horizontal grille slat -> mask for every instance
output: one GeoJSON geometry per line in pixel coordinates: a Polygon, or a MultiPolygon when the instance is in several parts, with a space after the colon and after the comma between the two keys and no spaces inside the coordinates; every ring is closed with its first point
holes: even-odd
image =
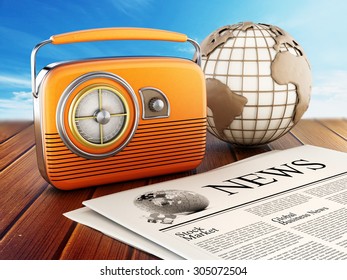
{"type": "MultiPolygon", "coordinates": [[[[167,135],[159,134],[152,135],[152,136],[148,135],[134,136],[130,143],[128,144],[127,149],[129,149],[135,146],[144,146],[153,143],[161,142],[159,143],[165,143],[169,145],[173,142],[176,143],[177,141],[197,138],[205,136],[205,128],[202,129],[196,130],[192,132],[183,132],[181,133],[177,132],[174,134],[167,135]]],[[[46,145],[47,152],[49,153],[51,152],[55,154],[59,152],[71,152],[65,145],[61,146],[62,145],[56,146],[46,145]]]]}
{"type": "Polygon", "coordinates": [[[193,119],[195,120],[165,122],[146,124],[140,124],[134,136],[127,146],[122,151],[115,155],[104,159],[91,160],[80,157],[71,152],[65,145],[61,139],[58,133],[54,134],[45,135],[45,146],[47,157],[47,170],[52,181],[59,181],[90,177],[148,168],[166,166],[200,160],[203,158],[206,139],[206,119],[193,119]]]}
{"type": "MultiPolygon", "coordinates": [[[[137,150],[128,152],[120,153],[115,157],[110,158],[107,162],[111,164],[113,161],[117,161],[123,159],[132,158],[132,159],[136,158],[138,159],[142,154],[149,155],[153,155],[157,154],[162,151],[166,151],[166,154],[173,152],[190,151],[194,149],[199,149],[197,148],[201,147],[201,142],[192,143],[191,141],[191,144],[188,148],[185,144],[185,146],[179,146],[167,147],[165,146],[155,147],[151,149],[147,149],[141,153],[137,150]]],[[[50,165],[52,168],[56,166],[61,166],[61,167],[65,166],[70,163],[76,164],[76,162],[82,162],[81,158],[79,157],[71,157],[67,158],[62,156],[63,157],[51,159],[49,160],[53,162],[51,162],[50,165]]],[[[83,159],[83,162],[87,162],[91,165],[96,164],[98,164],[102,161],[95,161],[91,164],[89,159],[83,159]]]]}
{"type": "MultiPolygon", "coordinates": [[[[112,170],[108,169],[104,172],[89,174],[88,173],[84,174],[79,173],[79,175],[72,176],[66,177],[60,176],[52,179],[52,181],[60,181],[77,179],[84,178],[92,177],[102,175],[106,175],[113,174],[117,172],[121,172],[134,171],[147,168],[152,168],[156,167],[169,166],[175,164],[187,163],[192,161],[191,157],[188,159],[184,159],[169,161],[159,163],[154,163],[150,165],[144,166],[146,167],[140,166],[133,166],[116,170],[112,170]]],[[[201,156],[194,159],[195,160],[202,160],[204,156],[201,156]]]]}
{"type": "MultiPolygon", "coordinates": [[[[92,168],[86,168],[82,167],[83,172],[88,176],[95,174],[103,173],[113,171],[118,172],[124,169],[130,169],[145,168],[149,166],[159,166],[163,164],[167,164],[179,160],[179,161],[184,160],[188,160],[195,157],[199,158],[204,155],[204,152],[194,152],[196,153],[178,155],[170,157],[165,160],[161,157],[150,158],[141,162],[141,166],[137,165],[130,161],[121,163],[123,164],[117,165],[108,166],[102,165],[95,166],[92,168]]],[[[61,171],[50,171],[51,178],[59,177],[61,176],[60,172],[64,172],[64,177],[76,176],[80,176],[81,172],[81,169],[73,169],[69,168],[61,171]]]]}

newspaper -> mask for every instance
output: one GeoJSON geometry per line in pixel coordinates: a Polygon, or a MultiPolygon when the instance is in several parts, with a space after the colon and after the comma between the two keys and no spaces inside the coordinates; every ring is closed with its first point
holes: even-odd
{"type": "Polygon", "coordinates": [[[159,256],[157,248],[174,253],[167,258],[202,259],[232,259],[243,260],[266,259],[323,259],[347,259],[347,154],[331,150],[306,145],[295,148],[268,154],[201,174],[117,193],[83,202],[88,208],[111,220],[113,224],[126,229],[128,237],[135,233],[141,236],[138,243],[144,240],[155,243],[151,248],[144,249],[159,256]]]}

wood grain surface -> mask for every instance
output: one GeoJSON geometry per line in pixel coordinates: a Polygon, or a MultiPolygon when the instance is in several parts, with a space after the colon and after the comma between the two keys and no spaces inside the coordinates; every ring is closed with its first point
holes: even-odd
{"type": "Polygon", "coordinates": [[[49,185],[41,176],[37,168],[34,133],[34,128],[32,122],[0,122],[0,229],[0,259],[132,259],[158,259],[154,255],[148,254],[109,237],[97,231],[72,221],[64,217],[63,213],[81,207],[84,200],[109,194],[128,189],[200,173],[255,155],[276,149],[285,149],[306,144],[314,145],[340,151],[347,152],[347,119],[329,119],[309,120],[303,119],[291,131],[279,139],[267,145],[249,148],[234,146],[223,142],[208,134],[207,140],[206,155],[200,166],[193,170],[182,173],[107,185],[66,192],[58,190],[49,185]]]}

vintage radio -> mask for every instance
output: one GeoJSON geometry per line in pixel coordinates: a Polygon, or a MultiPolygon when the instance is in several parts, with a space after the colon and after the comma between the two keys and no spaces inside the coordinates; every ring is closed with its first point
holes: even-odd
{"type": "Polygon", "coordinates": [[[34,100],[35,128],[38,164],[42,176],[53,186],[66,190],[182,171],[195,168],[201,161],[204,155],[206,139],[206,108],[205,85],[203,74],[199,66],[200,60],[200,50],[198,44],[183,34],[161,30],[138,28],[107,28],[80,31],[51,36],[49,40],[39,43],[32,51],[31,60],[32,88],[34,100]],[[104,40],[159,40],[192,43],[196,50],[196,62],[187,59],[170,57],[118,57],[100,58],[56,63],[46,66],[36,76],[36,56],[39,49],[46,44],[63,44],[104,40]]]}

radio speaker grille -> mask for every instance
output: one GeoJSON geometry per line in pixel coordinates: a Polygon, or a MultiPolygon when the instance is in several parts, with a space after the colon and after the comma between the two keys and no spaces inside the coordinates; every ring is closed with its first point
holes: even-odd
{"type": "Polygon", "coordinates": [[[73,153],[65,146],[58,133],[45,134],[45,146],[47,158],[47,171],[52,182],[57,181],[71,180],[89,177],[95,177],[107,174],[116,174],[120,172],[124,172],[135,171],[141,169],[152,168],[165,166],[169,167],[176,164],[200,160],[204,157],[206,140],[206,122],[205,118],[190,120],[143,124],[139,124],[138,128],[134,136],[130,142],[122,151],[115,155],[104,159],[91,160],[80,157],[73,153]]]}

